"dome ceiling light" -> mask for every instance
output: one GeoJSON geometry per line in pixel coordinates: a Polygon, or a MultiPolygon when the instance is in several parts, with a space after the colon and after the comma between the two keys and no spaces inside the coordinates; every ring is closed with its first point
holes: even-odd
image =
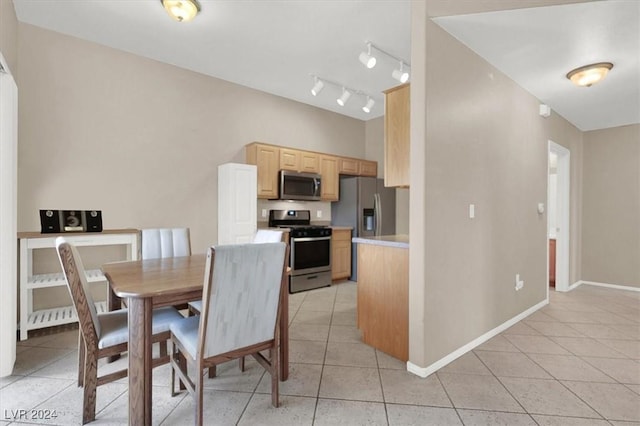
{"type": "Polygon", "coordinates": [[[566,77],[574,83],[575,85],[583,87],[589,87],[598,82],[604,79],[613,66],[613,64],[608,62],[597,63],[583,66],[575,69],[567,73],[566,77]]]}
{"type": "Polygon", "coordinates": [[[190,21],[200,12],[201,8],[197,0],[160,0],[163,6],[170,17],[179,22],[186,22],[190,21]]]}

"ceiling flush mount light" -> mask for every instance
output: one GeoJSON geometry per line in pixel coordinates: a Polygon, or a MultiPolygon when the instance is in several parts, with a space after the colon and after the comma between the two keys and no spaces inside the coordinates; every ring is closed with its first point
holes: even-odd
{"type": "Polygon", "coordinates": [[[377,60],[375,56],[372,56],[371,51],[372,46],[371,43],[367,43],[367,50],[365,53],[364,51],[360,53],[359,58],[360,62],[368,68],[371,69],[371,68],[375,67],[377,60]]]}
{"type": "Polygon", "coordinates": [[[392,73],[392,77],[402,83],[406,83],[407,82],[409,78],[409,74],[404,68],[404,62],[400,61],[400,65],[399,69],[395,69],[392,73]]]}
{"type": "Polygon", "coordinates": [[[342,95],[337,99],[337,103],[341,106],[344,106],[347,102],[351,96],[351,92],[345,88],[343,86],[342,91],[342,95]]]}
{"type": "Polygon", "coordinates": [[[200,6],[197,0],[160,0],[167,13],[175,20],[181,22],[187,22],[192,20],[201,10],[200,6]]]}
{"type": "Polygon", "coordinates": [[[375,101],[369,96],[367,96],[367,100],[365,105],[362,108],[363,111],[368,114],[369,113],[370,113],[374,105],[375,105],[375,101]]]}
{"type": "Polygon", "coordinates": [[[614,64],[607,62],[602,62],[579,67],[567,73],[566,77],[574,83],[576,86],[589,87],[605,78],[607,74],[612,68],[614,64]]]}
{"type": "Polygon", "coordinates": [[[314,77],[314,85],[312,89],[311,88],[311,92],[313,96],[317,96],[323,88],[324,87],[324,83],[318,77],[314,77]]]}

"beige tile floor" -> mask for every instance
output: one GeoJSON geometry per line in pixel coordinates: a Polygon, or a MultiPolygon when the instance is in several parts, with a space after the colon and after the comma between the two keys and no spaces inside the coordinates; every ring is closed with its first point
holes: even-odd
{"type": "MultiPolygon", "coordinates": [[[[549,305],[425,379],[406,373],[404,364],[361,343],[356,325],[356,288],[354,283],[343,283],[332,287],[294,295],[290,297],[291,370],[290,379],[281,385],[281,408],[275,409],[270,406],[269,379],[255,362],[248,362],[248,372],[240,373],[235,362],[219,366],[219,378],[206,380],[205,409],[206,424],[271,425],[636,425],[640,425],[640,293],[583,286],[566,294],[551,292],[549,305]]],[[[76,371],[76,330],[32,338],[19,343],[14,375],[0,380],[0,425],[9,423],[18,409],[56,410],[58,417],[49,421],[33,419],[29,422],[67,425],[79,423],[82,397],[74,382],[76,371]]],[[[170,397],[168,365],[154,370],[153,407],[153,424],[176,425],[193,423],[193,401],[186,394],[170,397]]],[[[98,388],[96,424],[125,424],[127,419],[127,383],[125,379],[98,388]]],[[[110,369],[117,366],[101,364],[101,368],[110,369]]]]}

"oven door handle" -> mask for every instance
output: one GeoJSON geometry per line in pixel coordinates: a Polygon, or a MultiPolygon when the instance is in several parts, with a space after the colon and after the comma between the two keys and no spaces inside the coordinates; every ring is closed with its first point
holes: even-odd
{"type": "Polygon", "coordinates": [[[325,237],[315,237],[295,238],[291,238],[291,241],[294,242],[303,242],[316,241],[325,240],[329,240],[332,238],[329,236],[325,237]]]}

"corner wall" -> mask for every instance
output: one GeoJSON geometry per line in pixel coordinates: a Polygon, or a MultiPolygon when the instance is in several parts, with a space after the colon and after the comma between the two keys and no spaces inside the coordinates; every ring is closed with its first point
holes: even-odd
{"type": "MultiPolygon", "coordinates": [[[[549,139],[566,146],[581,147],[581,132],[559,116],[547,121],[538,115],[539,101],[495,68],[428,19],[415,19],[411,22],[425,27],[412,29],[412,131],[410,312],[410,362],[420,368],[426,369],[481,336],[546,299],[547,289],[547,215],[537,213],[537,204],[547,200],[547,144],[549,139]],[[521,291],[514,290],[517,273],[525,283],[521,291]],[[475,205],[475,219],[469,217],[469,204],[475,205]],[[414,193],[424,193],[424,199],[414,199],[414,193]],[[425,248],[416,253],[415,241],[425,248]]],[[[435,4],[438,11],[443,2],[414,2],[413,13],[429,15],[429,7],[435,4]]],[[[574,195],[579,203],[579,183],[573,182],[577,189],[574,195]]],[[[515,7],[525,7],[519,1],[515,7]]]]}
{"type": "Polygon", "coordinates": [[[640,124],[584,132],[584,161],[583,180],[584,184],[582,242],[582,280],[640,288],[640,124]]]}

